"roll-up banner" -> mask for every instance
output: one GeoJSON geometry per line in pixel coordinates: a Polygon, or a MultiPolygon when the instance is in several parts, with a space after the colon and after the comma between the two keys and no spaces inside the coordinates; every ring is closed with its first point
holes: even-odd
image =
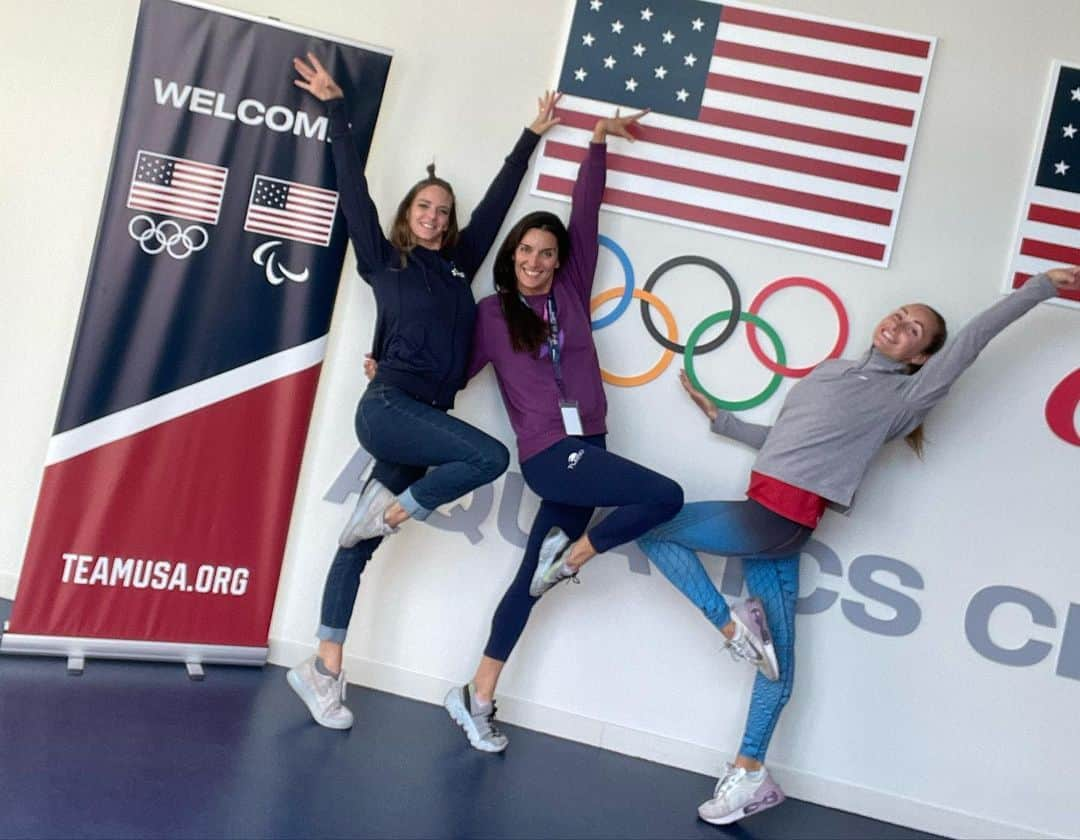
{"type": "Polygon", "coordinates": [[[292,57],[314,52],[344,88],[359,150],[366,157],[390,64],[390,52],[196,3],[142,0],[111,169],[70,362],[10,621],[0,643],[3,652],[261,664],[265,660],[268,631],[302,455],[348,236],[340,216],[324,107],[293,84],[292,57]]]}

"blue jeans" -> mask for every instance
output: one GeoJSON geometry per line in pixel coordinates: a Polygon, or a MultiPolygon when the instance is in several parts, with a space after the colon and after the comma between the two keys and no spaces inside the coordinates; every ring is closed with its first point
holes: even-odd
{"type": "Polygon", "coordinates": [[[813,530],[770,511],[753,500],[736,501],[712,501],[687,504],[673,519],[660,525],[638,540],[638,545],[668,580],[693,602],[718,629],[730,622],[730,611],[695,552],[703,551],[728,557],[743,557],[744,576],[749,593],[761,599],[772,634],[779,667],[779,679],[773,683],[759,673],[755,679],[740,754],[762,762],[780,714],[791,695],[794,673],[795,611],[798,594],[799,554],[813,530]]]}
{"type": "Polygon", "coordinates": [[[399,503],[416,520],[425,520],[436,507],[459,498],[477,488],[493,481],[507,469],[510,457],[507,448],[496,439],[445,412],[417,400],[395,386],[374,382],[367,388],[357,407],[356,430],[360,442],[368,452],[378,460],[400,465],[426,468],[424,472],[405,489],[397,494],[399,503]]]}
{"type": "MultiPolygon", "coordinates": [[[[506,470],[510,459],[508,449],[496,439],[438,409],[417,401],[396,387],[371,382],[359,403],[356,414],[356,432],[361,443],[376,459],[371,478],[379,481],[397,496],[400,504],[414,519],[423,520],[437,507],[494,480],[506,470]]],[[[329,570],[324,588],[318,639],[344,643],[363,571],[382,537],[362,541],[351,548],[339,548],[329,570]]]]}
{"type": "Polygon", "coordinates": [[[596,506],[616,506],[616,510],[589,531],[589,538],[598,554],[635,539],[657,524],[673,516],[681,508],[683,497],[681,487],[671,479],[607,451],[603,434],[581,438],[568,437],[522,463],[522,473],[529,487],[543,499],[531,528],[525,552],[517,574],[502,598],[493,617],[485,656],[505,662],[523,631],[536,598],[529,595],[529,585],[536,568],[541,544],[550,529],[557,526],[573,541],[584,535],[596,506]]]}

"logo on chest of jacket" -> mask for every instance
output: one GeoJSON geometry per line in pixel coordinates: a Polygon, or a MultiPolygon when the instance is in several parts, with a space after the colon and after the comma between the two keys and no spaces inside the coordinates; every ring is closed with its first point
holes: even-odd
{"type": "Polygon", "coordinates": [[[466,273],[457,268],[452,262],[450,269],[452,276],[463,279],[466,278],[466,273]]]}
{"type": "Polygon", "coordinates": [[[578,451],[571,453],[568,457],[567,470],[573,470],[579,462],[585,453],[585,449],[579,449],[578,451]]]}

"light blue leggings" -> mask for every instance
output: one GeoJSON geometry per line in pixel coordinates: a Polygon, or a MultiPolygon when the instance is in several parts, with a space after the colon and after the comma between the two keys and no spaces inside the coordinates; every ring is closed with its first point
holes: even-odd
{"type": "Polygon", "coordinates": [[[669,581],[691,600],[718,629],[730,622],[730,610],[695,552],[700,551],[743,559],[744,576],[749,592],[762,601],[771,630],[779,667],[779,678],[775,683],[758,674],[755,680],[740,755],[762,761],[781,712],[790,697],[794,673],[795,612],[798,589],[798,554],[813,530],[770,511],[753,500],[738,501],[711,501],[686,504],[677,516],[641,537],[637,544],[669,581]]]}

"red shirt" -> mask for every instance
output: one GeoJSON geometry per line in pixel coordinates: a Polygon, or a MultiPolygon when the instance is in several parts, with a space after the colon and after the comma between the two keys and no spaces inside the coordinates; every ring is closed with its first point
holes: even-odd
{"type": "Polygon", "coordinates": [[[817,526],[825,510],[826,502],[821,496],[767,475],[752,471],[747,496],[772,511],[799,524],[813,529],[817,526]]]}

